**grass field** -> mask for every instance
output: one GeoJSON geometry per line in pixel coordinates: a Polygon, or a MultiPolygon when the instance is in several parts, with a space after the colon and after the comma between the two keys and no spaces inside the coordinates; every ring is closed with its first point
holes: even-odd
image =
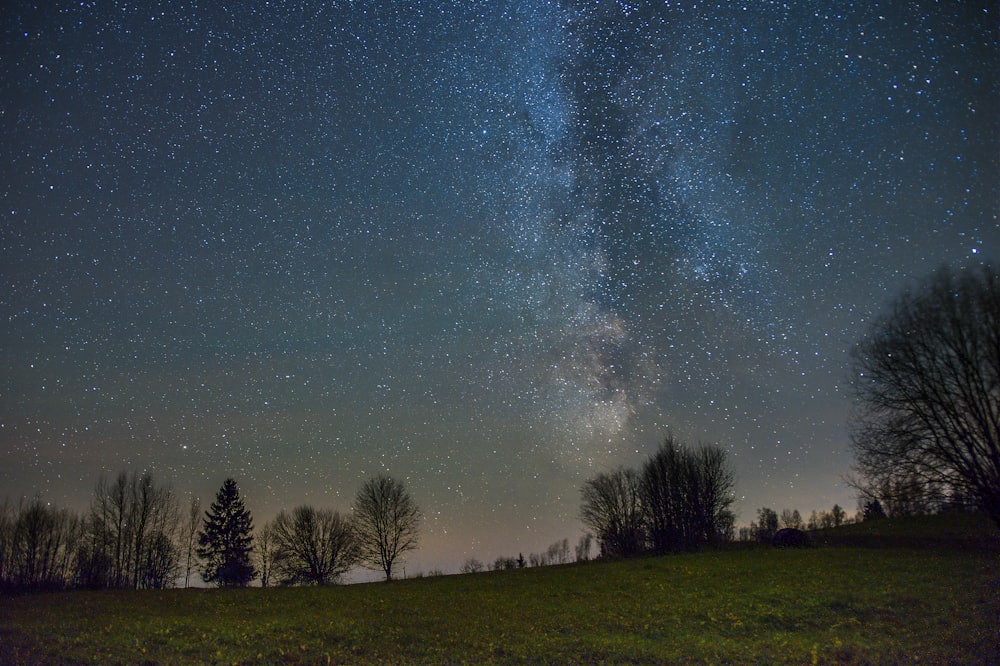
{"type": "Polygon", "coordinates": [[[0,662],[5,663],[601,663],[1000,663],[1000,563],[997,552],[980,549],[841,546],[790,550],[744,548],[617,562],[583,564],[317,589],[176,590],[159,592],[76,592],[0,598],[0,662]]]}

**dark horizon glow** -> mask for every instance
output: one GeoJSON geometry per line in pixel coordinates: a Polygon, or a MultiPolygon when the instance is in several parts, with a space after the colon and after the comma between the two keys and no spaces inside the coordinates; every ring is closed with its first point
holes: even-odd
{"type": "Polygon", "coordinates": [[[0,315],[0,496],[32,496],[82,510],[100,475],[141,469],[207,505],[227,475],[236,478],[257,525],[300,503],[346,511],[363,480],[382,470],[406,482],[427,517],[421,545],[406,569],[455,571],[468,556],[487,562],[580,536],[579,489],[585,478],[620,465],[637,466],[667,435],[720,444],[737,472],[739,522],[747,524],[761,506],[809,511],[856,505],[841,477],[849,469],[849,350],[895,293],[943,263],[967,266],[998,257],[1000,59],[994,3],[788,3],[592,2],[434,3],[280,2],[229,8],[212,3],[68,3],[4,6],[0,77],[4,152],[0,315]]]}

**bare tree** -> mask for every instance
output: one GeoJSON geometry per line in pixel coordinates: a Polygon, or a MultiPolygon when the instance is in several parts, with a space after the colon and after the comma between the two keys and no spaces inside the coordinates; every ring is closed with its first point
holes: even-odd
{"type": "Polygon", "coordinates": [[[270,587],[277,551],[274,522],[272,521],[265,524],[254,536],[254,553],[257,559],[258,571],[262,588],[270,587]]]}
{"type": "Polygon", "coordinates": [[[476,573],[482,571],[484,567],[482,562],[475,558],[470,558],[465,561],[460,570],[462,574],[471,573],[476,573]]]}
{"type": "Polygon", "coordinates": [[[780,515],[779,521],[781,528],[803,529],[805,525],[798,510],[793,510],[783,509],[780,515]]]}
{"type": "Polygon", "coordinates": [[[358,560],[358,547],[356,537],[350,521],[335,511],[319,510],[306,505],[294,508],[291,514],[281,511],[270,526],[273,531],[275,555],[272,562],[275,573],[282,584],[305,584],[324,585],[337,582],[358,560]]]}
{"type": "Polygon", "coordinates": [[[166,587],[174,584],[179,567],[180,551],[176,543],[180,520],[175,496],[169,487],[156,485],[150,473],[128,475],[124,470],[110,483],[103,477],[98,481],[80,545],[77,549],[80,584],[89,587],[135,588],[146,587],[166,587]]]}
{"type": "Polygon", "coordinates": [[[895,478],[915,476],[929,486],[970,498],[1000,526],[1000,275],[991,264],[959,271],[942,268],[912,290],[903,293],[854,350],[854,390],[860,408],[854,419],[852,442],[862,483],[891,487],[895,478]]]}
{"type": "Polygon", "coordinates": [[[80,518],[66,509],[56,509],[37,497],[27,502],[22,500],[12,512],[5,504],[0,547],[4,550],[3,569],[0,573],[0,587],[20,590],[57,589],[71,584],[75,576],[75,551],[80,534],[80,518]]]}
{"type": "Polygon", "coordinates": [[[545,554],[547,563],[551,565],[558,564],[564,564],[569,562],[569,540],[564,538],[560,541],[555,542],[549,546],[545,554]]]}
{"type": "Polygon", "coordinates": [[[592,541],[592,535],[588,533],[584,533],[580,538],[575,548],[575,557],[577,562],[589,560],[592,541]]]}
{"type": "Polygon", "coordinates": [[[835,504],[832,509],[830,514],[833,525],[833,527],[838,527],[844,524],[846,519],[846,513],[844,509],[837,504],[835,504]]]}
{"type": "Polygon", "coordinates": [[[13,558],[15,513],[8,500],[5,496],[4,502],[0,509],[0,589],[12,582],[14,565],[13,558]]]}
{"type": "Polygon", "coordinates": [[[770,543],[778,530],[779,522],[778,515],[772,508],[764,507],[757,510],[758,518],[757,522],[752,522],[750,528],[752,538],[761,543],[770,543]]]}
{"type": "Polygon", "coordinates": [[[614,471],[600,474],[585,482],[582,492],[581,518],[585,525],[595,533],[602,557],[628,557],[641,553],[644,545],[643,522],[643,513],[640,495],[640,480],[634,469],[619,468],[614,471]]]}
{"type": "Polygon", "coordinates": [[[385,474],[380,474],[367,480],[359,491],[354,504],[354,517],[360,551],[360,560],[368,566],[384,572],[387,580],[391,580],[395,563],[402,554],[416,548],[422,514],[411,495],[402,483],[385,474]]]}
{"type": "Polygon", "coordinates": [[[195,568],[196,560],[195,546],[196,544],[196,536],[201,520],[201,503],[200,498],[196,496],[192,496],[188,509],[188,516],[185,525],[185,571],[184,588],[189,587],[190,577],[195,568]]]}
{"type": "Polygon", "coordinates": [[[642,470],[641,485],[646,525],[653,550],[660,553],[681,548],[688,548],[731,538],[734,520],[729,508],[733,501],[734,475],[727,465],[724,451],[717,446],[704,444],[693,449],[668,436],[664,443],[647,461],[642,470]]]}
{"type": "Polygon", "coordinates": [[[497,558],[490,566],[490,571],[503,571],[518,569],[518,559],[511,557],[502,556],[497,558]]]}

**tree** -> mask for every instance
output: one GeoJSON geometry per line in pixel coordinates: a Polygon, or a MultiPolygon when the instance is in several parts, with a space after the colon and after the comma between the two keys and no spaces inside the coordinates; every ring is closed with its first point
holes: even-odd
{"type": "Polygon", "coordinates": [[[37,497],[27,503],[21,502],[5,524],[5,571],[0,583],[4,587],[22,590],[55,589],[64,587],[71,582],[73,575],[73,556],[80,530],[79,518],[65,509],[61,510],[49,505],[37,497]]]}
{"type": "Polygon", "coordinates": [[[385,474],[380,474],[367,480],[357,494],[354,506],[354,518],[358,541],[360,561],[371,568],[383,571],[387,581],[392,579],[394,565],[401,555],[416,548],[422,515],[411,495],[402,483],[385,474]]]}
{"type": "Polygon", "coordinates": [[[643,466],[641,481],[641,489],[646,525],[652,549],[659,553],[711,543],[730,538],[733,530],[734,518],[729,508],[733,501],[735,476],[726,463],[725,452],[717,446],[703,444],[693,450],[668,435],[665,441],[643,466]]]}
{"type": "Polygon", "coordinates": [[[483,570],[484,566],[482,562],[475,558],[468,558],[462,566],[460,570],[462,574],[477,573],[483,570]]]}
{"type": "Polygon", "coordinates": [[[120,588],[167,587],[173,585],[178,572],[181,552],[176,543],[180,520],[176,499],[170,487],[156,484],[150,472],[128,474],[122,470],[111,483],[103,477],[98,481],[88,516],[84,523],[82,538],[77,550],[77,574],[81,586],[120,588]]]}
{"type": "Polygon", "coordinates": [[[218,492],[216,498],[204,518],[203,529],[199,531],[197,553],[203,562],[202,577],[205,582],[214,583],[220,587],[245,587],[256,574],[251,560],[253,523],[251,513],[245,506],[235,481],[231,478],[227,478],[218,492]]]}
{"type": "Polygon", "coordinates": [[[337,582],[358,560],[357,540],[350,521],[334,511],[316,509],[306,504],[294,509],[290,515],[282,510],[269,526],[273,532],[274,554],[272,565],[281,585],[307,584],[320,586],[337,582]]]}
{"type": "Polygon", "coordinates": [[[188,515],[188,519],[185,525],[185,570],[184,587],[188,588],[195,561],[195,537],[198,530],[198,526],[201,510],[201,501],[199,497],[192,496],[189,506],[188,515]]]}
{"type": "Polygon", "coordinates": [[[592,541],[592,534],[586,533],[581,535],[575,548],[575,557],[577,562],[589,560],[592,541]]]}
{"type": "Polygon", "coordinates": [[[862,507],[862,515],[865,522],[882,519],[886,517],[886,515],[881,504],[876,498],[872,500],[865,501],[862,507]]]}
{"type": "Polygon", "coordinates": [[[778,529],[779,520],[778,515],[774,510],[767,507],[758,509],[758,519],[756,523],[751,523],[751,532],[754,539],[760,543],[770,543],[778,529]]]}
{"type": "Polygon", "coordinates": [[[497,558],[491,566],[491,571],[500,571],[513,570],[518,568],[518,562],[515,558],[502,556],[497,558]]]}
{"type": "Polygon", "coordinates": [[[832,509],[830,514],[833,525],[833,527],[838,527],[845,523],[846,517],[846,513],[844,509],[837,504],[835,504],[832,509]]]}
{"type": "Polygon", "coordinates": [[[262,588],[270,587],[277,553],[274,523],[269,521],[256,534],[254,538],[254,549],[262,588]]]}
{"type": "Polygon", "coordinates": [[[549,546],[546,552],[546,556],[549,564],[565,564],[569,562],[569,540],[565,538],[560,541],[555,542],[549,546]]]}
{"type": "MultiPolygon", "coordinates": [[[[892,488],[899,478],[917,478],[925,488],[970,498],[1000,526],[1000,275],[990,263],[956,272],[945,266],[914,288],[901,294],[854,350],[853,386],[859,409],[852,423],[852,444],[860,477],[856,485],[892,488]]],[[[880,497],[890,507],[894,498],[880,497]]]]}
{"type": "Polygon", "coordinates": [[[779,521],[782,528],[803,529],[805,525],[798,510],[791,510],[785,509],[781,512],[779,521]]]}
{"type": "Polygon", "coordinates": [[[582,491],[581,519],[597,538],[601,556],[610,558],[629,557],[641,553],[644,547],[643,518],[639,477],[635,471],[621,467],[612,472],[601,473],[585,482],[582,491]]]}

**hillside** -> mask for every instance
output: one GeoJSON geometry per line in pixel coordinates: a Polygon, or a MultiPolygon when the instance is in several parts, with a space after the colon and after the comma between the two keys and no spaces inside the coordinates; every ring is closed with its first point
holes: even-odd
{"type": "Polygon", "coordinates": [[[996,553],[966,548],[844,547],[789,549],[757,548],[702,552],[618,562],[597,562],[524,570],[439,577],[321,589],[178,590],[159,592],[76,592],[6,598],[0,604],[0,663],[526,663],[910,663],[918,654],[923,663],[998,663],[1000,652],[996,618],[1000,616],[1000,575],[996,553]]]}

